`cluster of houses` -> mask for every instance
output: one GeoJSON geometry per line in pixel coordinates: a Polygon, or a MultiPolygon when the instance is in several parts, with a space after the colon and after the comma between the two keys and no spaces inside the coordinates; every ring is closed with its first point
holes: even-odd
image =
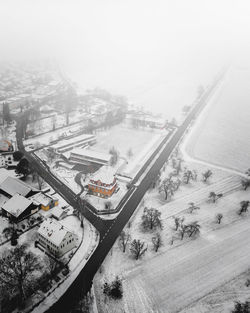
{"type": "Polygon", "coordinates": [[[52,149],[57,153],[61,155],[65,160],[71,164],[88,166],[89,170],[95,172],[88,184],[88,189],[89,193],[102,198],[108,198],[112,196],[115,191],[117,187],[117,182],[113,172],[109,166],[111,161],[112,155],[108,153],[97,151],[90,148],[96,141],[96,136],[91,134],[84,134],[71,138],[62,140],[55,144],[49,148],[52,149]]]}
{"type": "Polygon", "coordinates": [[[9,176],[3,180],[0,185],[0,207],[2,211],[2,215],[8,217],[13,223],[18,223],[28,217],[35,213],[41,209],[46,211],[58,204],[58,199],[53,196],[44,193],[26,184],[22,181],[14,177],[9,176]]]}
{"type": "MultiPolygon", "coordinates": [[[[3,177],[0,180],[0,203],[1,215],[8,218],[13,223],[18,224],[39,211],[39,210],[48,211],[58,205],[58,198],[52,195],[33,188],[17,178],[9,176],[3,177]]],[[[45,219],[38,230],[38,244],[45,250],[56,257],[60,257],[76,246],[77,242],[77,237],[74,233],[63,226],[60,220],[65,212],[60,208],[54,212],[53,212],[50,217],[45,219]]]]}

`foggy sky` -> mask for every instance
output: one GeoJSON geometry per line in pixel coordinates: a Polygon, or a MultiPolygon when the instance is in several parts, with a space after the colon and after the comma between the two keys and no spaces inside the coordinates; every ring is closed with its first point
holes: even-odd
{"type": "MultiPolygon", "coordinates": [[[[1,60],[18,59],[37,59],[45,57],[55,58],[63,67],[81,86],[86,88],[98,86],[139,99],[143,101],[148,101],[147,92],[160,86],[166,86],[166,98],[160,98],[156,101],[164,103],[170,99],[174,103],[178,97],[176,87],[182,85],[185,91],[190,86],[190,90],[199,83],[204,84],[226,63],[233,60],[242,58],[242,54],[247,55],[249,51],[250,25],[250,6],[249,1],[191,0],[175,1],[166,0],[160,1],[118,0],[0,0],[0,38],[1,42],[0,55],[1,60]]],[[[161,90],[155,94],[164,93],[161,90]]]]}

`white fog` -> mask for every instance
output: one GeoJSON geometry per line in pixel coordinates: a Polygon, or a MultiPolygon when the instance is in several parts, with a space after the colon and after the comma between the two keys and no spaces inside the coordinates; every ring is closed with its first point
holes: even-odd
{"type": "Polygon", "coordinates": [[[250,0],[0,0],[0,312],[7,313],[201,313],[250,313],[250,139],[250,0]]]}
{"type": "Polygon", "coordinates": [[[56,0],[52,1],[12,0],[8,1],[2,0],[0,4],[0,30],[1,48],[0,55],[2,60],[15,59],[35,59],[43,57],[55,58],[72,80],[76,82],[80,88],[84,89],[97,86],[118,94],[122,94],[139,104],[166,114],[174,115],[183,105],[191,102],[195,96],[198,85],[206,85],[220,68],[235,59],[240,58],[248,47],[250,28],[249,16],[250,12],[248,1],[202,1],[198,0],[182,1],[123,1],[119,0],[95,1],[75,1],[56,0]]]}

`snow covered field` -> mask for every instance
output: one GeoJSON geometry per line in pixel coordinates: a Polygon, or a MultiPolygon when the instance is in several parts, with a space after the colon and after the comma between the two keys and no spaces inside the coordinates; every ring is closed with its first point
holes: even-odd
{"type": "MultiPolygon", "coordinates": [[[[207,167],[194,163],[187,163],[184,165],[199,172],[198,180],[187,185],[183,184],[170,201],[166,203],[163,196],[158,193],[157,189],[152,189],[148,191],[137,210],[132,219],[130,228],[125,229],[130,232],[132,239],[140,239],[147,244],[148,250],[143,258],[138,261],[133,260],[128,249],[123,254],[118,242],[114,246],[110,254],[105,260],[102,274],[98,273],[95,279],[97,301],[99,312],[153,313],[178,312],[191,305],[226,282],[233,279],[249,269],[248,259],[250,254],[246,247],[250,242],[248,237],[250,233],[248,226],[250,218],[248,214],[242,217],[237,214],[240,201],[248,199],[250,193],[241,189],[239,176],[213,168],[213,175],[208,183],[201,182],[200,175],[207,167]],[[156,254],[153,250],[152,239],[155,232],[144,232],[141,227],[141,215],[145,206],[157,208],[161,213],[164,227],[161,233],[163,245],[156,254]],[[101,287],[103,282],[112,280],[118,274],[123,280],[124,295],[121,301],[110,300],[104,304],[101,287]],[[197,220],[201,226],[200,236],[191,239],[185,236],[182,241],[179,234],[175,230],[173,217],[184,217],[186,223],[197,220]],[[207,202],[210,190],[225,195],[214,204],[207,202]],[[201,208],[190,215],[188,208],[188,203],[192,201],[201,208]],[[224,215],[220,225],[216,223],[216,216],[219,212],[224,215]]],[[[233,301],[228,298],[227,306],[232,307],[233,301]]],[[[194,308],[194,312],[204,312],[194,308]]]]}
{"type": "MultiPolygon", "coordinates": [[[[166,203],[164,196],[158,193],[157,188],[148,191],[125,230],[129,232],[132,239],[139,239],[145,242],[148,249],[140,261],[136,261],[132,258],[128,247],[123,254],[118,240],[104,262],[102,274],[98,273],[95,278],[95,288],[98,308],[100,313],[155,313],[180,312],[185,313],[204,312],[228,312],[233,306],[233,300],[247,300],[246,287],[238,289],[248,277],[246,273],[249,269],[249,240],[250,231],[248,226],[250,218],[249,213],[239,217],[237,213],[241,201],[249,199],[249,191],[243,191],[240,183],[241,179],[240,172],[244,172],[249,166],[249,159],[250,147],[248,143],[249,117],[249,107],[247,100],[250,94],[247,86],[250,80],[250,70],[242,69],[230,71],[224,83],[214,96],[213,100],[196,123],[185,140],[184,145],[186,154],[192,157],[183,165],[198,172],[198,181],[187,185],[183,184],[170,201],[166,203]],[[160,210],[164,228],[160,231],[163,245],[156,254],[153,249],[152,238],[156,232],[145,232],[141,226],[141,218],[144,207],[152,207],[160,210]],[[124,291],[123,299],[119,301],[104,299],[101,287],[105,281],[111,281],[117,274],[122,278],[124,291]],[[199,236],[192,238],[185,237],[181,241],[179,233],[175,231],[174,217],[184,218],[186,224],[193,221],[197,221],[201,227],[199,236]],[[201,180],[200,174],[209,168],[213,169],[213,176],[206,185],[201,180]],[[208,202],[208,196],[211,191],[224,194],[222,198],[214,204],[208,202]],[[191,214],[188,209],[190,201],[201,208],[191,214]],[[216,216],[219,212],[224,215],[221,224],[216,223],[216,216]],[[224,167],[236,171],[223,171],[224,167]],[[204,161],[196,163],[192,158],[204,161]],[[216,169],[210,164],[218,164],[216,169]],[[229,296],[223,290],[228,290],[229,296]],[[233,87],[237,88],[234,94],[233,87]]],[[[161,178],[167,177],[163,172],[161,178]]]]}
{"type": "Polygon", "coordinates": [[[249,125],[250,107],[249,103],[250,99],[250,91],[249,87],[250,79],[250,67],[237,67],[235,66],[227,73],[226,78],[222,87],[218,92],[216,96],[204,112],[199,120],[195,125],[188,141],[186,150],[189,155],[195,158],[203,161],[243,172],[250,166],[249,157],[250,152],[249,137],[250,126],[249,125]]]}
{"type": "Polygon", "coordinates": [[[139,155],[142,151],[154,137],[156,141],[162,134],[165,135],[167,134],[162,130],[160,130],[149,128],[134,128],[130,127],[124,123],[115,126],[105,131],[101,130],[96,132],[97,142],[93,147],[97,150],[104,151],[108,151],[114,146],[119,152],[121,156],[126,157],[129,149],[131,149],[133,155],[131,159],[139,155]]]}

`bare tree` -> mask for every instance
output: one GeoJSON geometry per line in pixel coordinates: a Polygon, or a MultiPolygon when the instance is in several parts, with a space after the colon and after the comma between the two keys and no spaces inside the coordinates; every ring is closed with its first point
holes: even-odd
{"type": "Polygon", "coordinates": [[[27,245],[23,245],[17,247],[12,250],[6,250],[4,251],[0,260],[0,279],[2,284],[8,289],[15,292],[18,292],[20,299],[20,304],[23,304],[25,300],[25,293],[27,288],[34,278],[33,277],[34,272],[41,269],[41,262],[31,251],[27,251],[27,245]]]}
{"type": "Polygon", "coordinates": [[[201,226],[197,223],[199,222],[195,221],[187,225],[188,229],[187,227],[187,232],[189,233],[189,237],[190,237],[199,233],[200,232],[200,228],[201,226]]]}
{"type": "Polygon", "coordinates": [[[195,202],[190,202],[189,205],[188,209],[191,214],[192,214],[194,210],[198,210],[201,208],[197,206],[193,203],[195,202]]]}
{"type": "Polygon", "coordinates": [[[211,193],[210,191],[209,197],[208,195],[209,200],[213,202],[214,203],[220,198],[224,195],[222,193],[216,194],[216,193],[212,191],[211,193]]]}
{"type": "Polygon", "coordinates": [[[163,245],[163,241],[162,241],[160,233],[155,233],[157,234],[153,237],[152,238],[152,244],[153,242],[155,252],[157,252],[159,248],[163,245]]]}
{"type": "Polygon", "coordinates": [[[242,179],[241,182],[242,186],[244,190],[247,190],[248,187],[250,187],[250,179],[242,179]]]}
{"type": "Polygon", "coordinates": [[[142,242],[138,239],[134,239],[131,244],[130,249],[131,253],[133,254],[136,260],[137,260],[143,256],[147,250],[147,247],[145,247],[145,242],[142,242]]]}
{"type": "Polygon", "coordinates": [[[203,173],[202,174],[202,178],[204,182],[208,182],[207,181],[212,175],[213,174],[211,170],[208,170],[203,173]]]}
{"type": "Polygon", "coordinates": [[[182,241],[184,237],[184,236],[188,229],[188,226],[184,224],[181,224],[179,227],[179,231],[181,238],[182,241]]]}
{"type": "Polygon", "coordinates": [[[216,220],[218,224],[220,224],[223,217],[223,214],[219,213],[216,215],[216,220]]]}
{"type": "Polygon", "coordinates": [[[245,172],[246,175],[250,177],[250,168],[246,170],[248,171],[245,172]]]}
{"type": "Polygon", "coordinates": [[[107,211],[111,209],[112,205],[112,202],[110,201],[106,201],[104,205],[105,206],[105,210],[107,210],[107,211]]]}
{"type": "Polygon", "coordinates": [[[125,253],[127,245],[131,238],[130,234],[128,232],[122,231],[119,238],[122,248],[123,253],[125,253]]]}
{"type": "Polygon", "coordinates": [[[184,218],[176,217],[174,217],[175,226],[175,230],[177,231],[180,225],[183,224],[184,220],[184,218]]]}
{"type": "Polygon", "coordinates": [[[191,181],[189,180],[194,180],[194,178],[193,171],[188,169],[185,169],[183,176],[183,181],[186,185],[187,184],[191,181]]]}
{"type": "Polygon", "coordinates": [[[147,230],[150,229],[150,230],[154,229],[158,227],[160,228],[162,227],[161,218],[160,220],[161,215],[161,211],[160,213],[157,209],[151,208],[150,209],[146,207],[145,206],[144,211],[142,217],[142,224],[143,228],[147,230]]]}
{"type": "Polygon", "coordinates": [[[180,184],[179,185],[179,181],[177,182],[176,182],[171,178],[173,177],[169,177],[165,179],[164,179],[161,184],[159,188],[159,192],[164,192],[165,194],[165,200],[167,200],[171,198],[174,194],[174,193],[178,188],[180,184]]]}
{"type": "Polygon", "coordinates": [[[190,237],[198,233],[199,233],[200,229],[200,226],[197,221],[193,221],[195,222],[192,222],[186,225],[182,224],[180,226],[179,231],[181,238],[182,241],[186,232],[189,236],[190,237]]]}
{"type": "Polygon", "coordinates": [[[238,213],[240,216],[243,212],[244,213],[248,211],[248,206],[249,208],[250,201],[246,200],[242,201],[240,203],[240,209],[238,213]]]}

